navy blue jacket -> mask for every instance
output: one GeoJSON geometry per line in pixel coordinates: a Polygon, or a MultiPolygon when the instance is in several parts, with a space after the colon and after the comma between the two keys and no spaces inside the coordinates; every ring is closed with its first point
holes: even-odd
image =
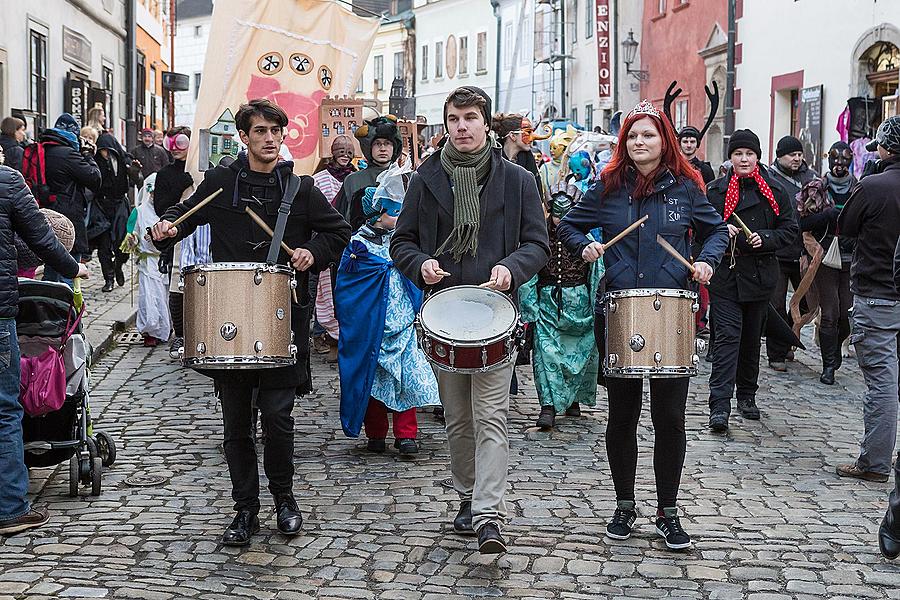
{"type": "Polygon", "coordinates": [[[689,270],[657,244],[656,238],[658,233],[686,258],[690,258],[691,230],[703,246],[696,261],[706,262],[715,270],[727,246],[729,233],[721,217],[694,182],[685,178],[675,178],[667,169],[656,179],[653,193],[642,199],[632,199],[635,182],[633,174],[629,175],[624,186],[614,193],[603,196],[603,183],[599,181],[587,191],[584,197],[561,221],[557,230],[557,236],[572,254],[580,257],[589,241],[585,234],[599,225],[604,240],[609,240],[644,215],[650,216],[647,221],[609,249],[603,256],[606,271],[604,278],[606,291],[640,288],[662,288],[689,289],[689,270]]]}

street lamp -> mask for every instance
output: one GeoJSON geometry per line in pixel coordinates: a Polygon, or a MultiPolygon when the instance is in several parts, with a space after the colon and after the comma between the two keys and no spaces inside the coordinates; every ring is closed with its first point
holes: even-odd
{"type": "Polygon", "coordinates": [[[631,69],[631,65],[634,63],[639,45],[639,43],[634,37],[633,30],[630,29],[627,37],[622,43],[623,51],[623,62],[625,63],[627,73],[633,76],[640,81],[649,81],[649,72],[645,70],[635,69],[631,69]]]}

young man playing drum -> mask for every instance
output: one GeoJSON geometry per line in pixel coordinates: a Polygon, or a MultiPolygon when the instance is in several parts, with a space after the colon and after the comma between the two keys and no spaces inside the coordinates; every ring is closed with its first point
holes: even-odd
{"type": "MultiPolygon", "coordinates": [[[[300,302],[292,307],[292,326],[298,350],[296,366],[254,369],[226,369],[212,371],[220,389],[224,426],[224,448],[232,484],[232,494],[237,514],[221,539],[225,545],[246,545],[259,527],[259,479],[251,405],[254,395],[267,435],[264,451],[264,467],[275,502],[278,530],[285,535],[298,534],[303,519],[292,493],[294,420],[291,415],[296,394],[310,391],[308,328],[310,322],[307,273],[311,269],[321,269],[337,259],[350,239],[350,227],[313,184],[312,178],[303,176],[284,227],[283,241],[294,250],[293,256],[281,249],[276,263],[289,263],[300,273],[296,290],[300,302]]],[[[232,164],[208,170],[193,196],[167,210],[152,230],[153,237],[163,248],[187,236],[200,225],[210,224],[212,261],[266,263],[271,239],[244,210],[249,207],[274,230],[277,226],[277,214],[292,178],[293,162],[279,162],[279,151],[288,119],[282,108],[263,98],[241,106],[235,118],[240,137],[247,148],[232,164]],[[172,223],[219,189],[223,192],[176,227],[172,223]]],[[[275,317],[259,315],[251,317],[268,320],[275,317]]]]}
{"type": "MultiPolygon", "coordinates": [[[[412,177],[389,252],[397,267],[419,287],[429,292],[460,285],[479,285],[510,294],[544,267],[550,255],[542,205],[531,173],[505,160],[488,135],[491,124],[491,100],[482,89],[466,85],[453,91],[444,104],[444,123],[449,135],[448,142],[440,151],[423,163],[412,177]]],[[[505,552],[506,544],[500,530],[506,515],[505,498],[509,450],[507,427],[510,383],[514,366],[510,361],[500,368],[472,375],[437,370],[440,400],[444,404],[454,486],[462,500],[453,530],[465,534],[478,534],[480,552],[490,554],[505,552]]]]}

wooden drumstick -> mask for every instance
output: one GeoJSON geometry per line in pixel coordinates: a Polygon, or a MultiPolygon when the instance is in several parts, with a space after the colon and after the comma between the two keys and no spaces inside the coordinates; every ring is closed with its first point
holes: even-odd
{"type": "Polygon", "coordinates": [[[753,235],[750,229],[736,213],[732,213],[732,215],[748,239],[753,235]]]}
{"type": "MultiPolygon", "coordinates": [[[[274,233],[270,227],[266,224],[264,220],[251,210],[249,206],[245,206],[245,211],[264,232],[268,234],[270,238],[274,238],[274,233]]],[[[295,251],[282,240],[281,247],[288,253],[292,255],[295,251]]]]}
{"type": "Polygon", "coordinates": [[[649,218],[649,214],[644,216],[627,227],[621,232],[615,236],[607,242],[602,244],[604,251],[619,241],[627,235],[632,231],[638,227],[649,218]]]}
{"type": "Polygon", "coordinates": [[[688,268],[692,275],[695,273],[695,267],[686,259],[660,235],[658,233],[656,240],[659,245],[685,266],[688,268]]]}
{"type": "MultiPolygon", "coordinates": [[[[170,224],[175,227],[191,216],[211,201],[224,190],[220,188],[201,201],[195,206],[189,210],[183,215],[170,224]]],[[[146,233],[144,239],[148,241],[152,239],[151,233],[151,228],[148,228],[146,233]]]]}

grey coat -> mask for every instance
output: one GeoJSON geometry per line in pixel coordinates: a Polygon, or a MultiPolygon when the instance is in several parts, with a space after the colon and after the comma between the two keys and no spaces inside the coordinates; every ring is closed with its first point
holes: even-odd
{"type": "Polygon", "coordinates": [[[448,251],[435,257],[435,250],[450,236],[454,219],[454,200],[449,178],[442,168],[439,154],[433,155],[421,165],[411,179],[393,238],[390,252],[396,266],[421,289],[427,289],[421,274],[422,264],[428,259],[437,258],[442,269],[452,274],[429,289],[436,290],[459,285],[476,285],[489,281],[492,267],[499,265],[507,266],[512,276],[512,292],[535,275],[550,259],[549,241],[542,205],[531,173],[501,157],[501,149],[493,149],[491,171],[480,193],[481,222],[476,256],[465,254],[460,262],[455,262],[448,251]]]}

